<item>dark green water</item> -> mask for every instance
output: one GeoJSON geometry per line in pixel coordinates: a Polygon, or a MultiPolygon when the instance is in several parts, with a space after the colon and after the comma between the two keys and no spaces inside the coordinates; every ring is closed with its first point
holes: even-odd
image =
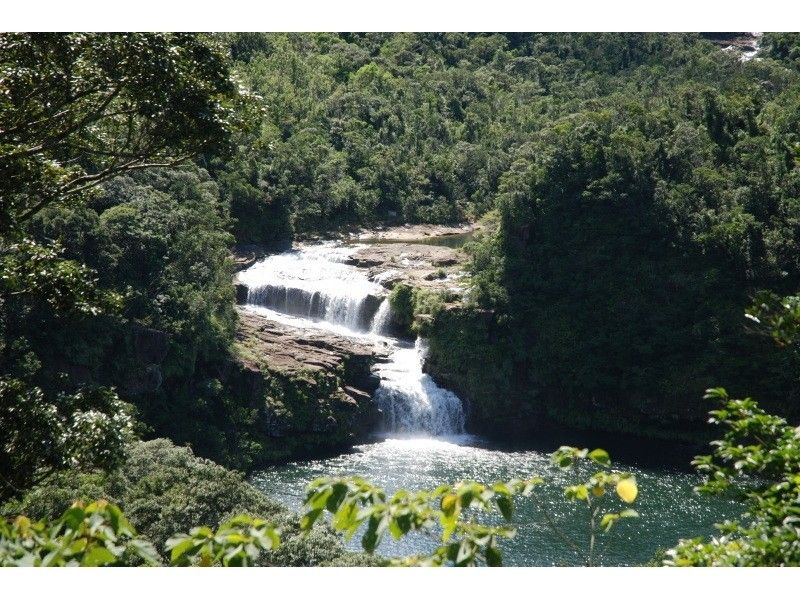
{"type": "MultiPolygon", "coordinates": [[[[514,518],[518,533],[517,537],[502,544],[506,566],[582,565],[584,561],[545,522],[542,506],[549,512],[557,527],[581,548],[588,543],[588,516],[585,506],[567,502],[563,497],[563,485],[579,482],[580,472],[559,470],[550,464],[548,455],[544,452],[500,450],[470,437],[460,437],[451,442],[440,439],[390,439],[357,447],[353,453],[326,459],[298,462],[259,472],[252,477],[251,482],[270,496],[297,510],[301,510],[305,486],[316,477],[358,475],[379,484],[390,492],[399,488],[417,489],[430,488],[464,479],[487,482],[540,475],[549,483],[537,491],[536,499],[518,499],[514,518]]],[[[640,492],[635,506],[641,517],[624,521],[607,535],[600,533],[595,562],[604,565],[639,565],[651,560],[659,548],[670,548],[681,538],[700,536],[714,532],[713,523],[736,516],[740,510],[736,504],[723,498],[699,496],[691,490],[700,481],[696,475],[672,469],[643,468],[620,465],[618,469],[635,473],[640,492]]],[[[433,545],[425,538],[409,537],[396,544],[388,537],[381,546],[382,554],[396,556],[427,552],[433,545]]],[[[623,506],[613,495],[606,498],[612,509],[619,510],[623,506]]]]}

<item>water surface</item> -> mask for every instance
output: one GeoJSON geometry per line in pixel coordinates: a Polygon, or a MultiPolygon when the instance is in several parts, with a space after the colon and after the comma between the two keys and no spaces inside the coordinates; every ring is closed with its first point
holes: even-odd
{"type": "MultiPolygon", "coordinates": [[[[582,549],[588,545],[588,514],[585,505],[565,501],[562,486],[583,480],[580,471],[561,470],[551,465],[547,453],[530,450],[500,450],[469,435],[449,438],[390,438],[357,447],[353,453],[326,459],[296,462],[258,472],[250,480],[255,486],[292,509],[301,510],[306,485],[316,477],[358,475],[380,485],[390,492],[400,489],[432,489],[441,484],[470,478],[484,483],[540,475],[548,482],[537,490],[535,497],[517,499],[514,520],[519,533],[516,538],[502,542],[505,566],[583,565],[585,557],[577,554],[546,522],[545,510],[559,530],[582,549]]],[[[713,524],[736,515],[740,507],[725,498],[698,496],[692,489],[700,481],[697,475],[673,469],[651,469],[620,465],[619,469],[635,473],[640,492],[635,507],[641,518],[623,521],[608,534],[599,534],[595,565],[637,565],[647,563],[659,549],[674,546],[679,539],[707,535],[714,531],[713,524]]],[[[387,536],[379,552],[388,557],[430,552],[434,545],[428,539],[414,536],[397,543],[387,536]]],[[[625,507],[614,496],[608,496],[609,508],[617,510],[625,507]]],[[[353,549],[359,548],[354,540],[353,549]]]]}

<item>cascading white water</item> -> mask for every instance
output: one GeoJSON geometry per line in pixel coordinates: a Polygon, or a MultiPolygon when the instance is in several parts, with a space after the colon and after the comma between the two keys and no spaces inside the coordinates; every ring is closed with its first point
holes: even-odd
{"type": "Polygon", "coordinates": [[[454,435],[463,433],[465,417],[460,399],[453,393],[438,386],[423,370],[425,347],[420,339],[412,346],[385,335],[392,315],[383,287],[368,280],[363,271],[345,262],[358,247],[326,243],[268,257],[239,274],[239,280],[248,286],[247,304],[250,308],[283,323],[301,327],[320,327],[342,334],[361,336],[389,344],[393,349],[388,362],[376,368],[382,380],[374,398],[384,413],[384,427],[387,432],[407,434],[454,435]]]}
{"type": "Polygon", "coordinates": [[[377,311],[374,316],[370,329],[371,334],[382,335],[388,326],[391,318],[391,308],[389,299],[385,298],[381,303],[377,311]]]}
{"type": "Polygon", "coordinates": [[[353,330],[367,331],[386,291],[379,285],[371,282],[355,268],[344,263],[353,249],[324,244],[269,257],[241,273],[238,278],[248,287],[247,303],[267,308],[285,314],[316,321],[321,320],[353,330]]]}
{"type": "Polygon", "coordinates": [[[414,433],[423,431],[436,436],[464,433],[465,417],[460,399],[452,392],[438,386],[431,377],[423,372],[425,349],[422,340],[418,338],[413,347],[399,348],[393,352],[388,363],[381,365],[378,369],[381,379],[381,384],[374,396],[385,415],[384,422],[388,431],[406,433],[414,433]]]}

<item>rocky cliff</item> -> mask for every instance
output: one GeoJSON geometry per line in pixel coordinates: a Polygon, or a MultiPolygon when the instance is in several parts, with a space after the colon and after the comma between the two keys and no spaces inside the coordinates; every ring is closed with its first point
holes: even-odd
{"type": "Polygon", "coordinates": [[[220,374],[220,382],[239,407],[250,412],[250,420],[240,433],[246,434],[252,446],[253,466],[309,455],[341,450],[359,442],[375,426],[379,413],[372,403],[371,395],[380,382],[372,372],[372,366],[386,357],[386,353],[372,343],[366,343],[316,330],[305,330],[279,324],[244,308],[240,308],[235,357],[220,374]]]}

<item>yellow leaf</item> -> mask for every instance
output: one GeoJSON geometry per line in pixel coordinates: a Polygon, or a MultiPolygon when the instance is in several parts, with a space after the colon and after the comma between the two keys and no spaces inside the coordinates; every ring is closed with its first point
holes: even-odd
{"type": "Polygon", "coordinates": [[[638,494],[638,488],[635,479],[631,477],[632,478],[623,478],[617,483],[616,488],[617,493],[622,500],[627,503],[631,503],[634,502],[638,494]]]}
{"type": "Polygon", "coordinates": [[[442,498],[441,503],[442,507],[442,511],[449,516],[454,512],[457,502],[457,497],[454,495],[447,495],[442,498]]]}
{"type": "Polygon", "coordinates": [[[601,486],[595,486],[593,487],[592,488],[592,492],[593,496],[598,497],[602,496],[605,492],[605,489],[601,486]]]}
{"type": "Polygon", "coordinates": [[[15,520],[15,522],[22,535],[26,537],[27,533],[31,526],[31,522],[29,518],[23,515],[19,515],[15,520]]]}

